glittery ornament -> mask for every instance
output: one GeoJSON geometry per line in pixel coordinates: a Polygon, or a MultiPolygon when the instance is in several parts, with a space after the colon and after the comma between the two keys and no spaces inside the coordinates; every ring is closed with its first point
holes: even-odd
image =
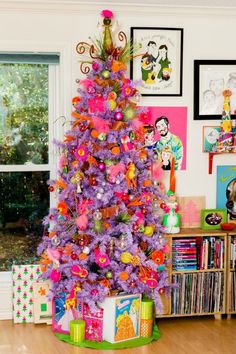
{"type": "Polygon", "coordinates": [[[58,236],[53,236],[51,239],[51,244],[54,246],[58,246],[60,243],[60,238],[59,240],[58,236]]]}
{"type": "Polygon", "coordinates": [[[87,256],[90,252],[90,248],[86,246],[86,247],[83,248],[83,253],[87,254],[87,256]]]}
{"type": "Polygon", "coordinates": [[[119,241],[117,242],[117,246],[122,250],[128,249],[127,248],[127,236],[124,234],[123,234],[119,237],[119,241]]]}
{"type": "Polygon", "coordinates": [[[98,210],[96,210],[93,215],[94,220],[101,220],[102,218],[102,213],[98,210]]]}

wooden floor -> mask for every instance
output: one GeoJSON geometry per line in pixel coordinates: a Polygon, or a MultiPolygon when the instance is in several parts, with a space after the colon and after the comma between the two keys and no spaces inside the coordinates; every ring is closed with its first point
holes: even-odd
{"type": "Polygon", "coordinates": [[[215,320],[214,317],[200,317],[168,319],[162,319],[157,322],[161,332],[161,339],[150,344],[142,347],[130,349],[109,351],[101,351],[76,347],[60,341],[53,334],[50,326],[29,324],[23,325],[13,325],[11,321],[0,321],[0,354],[95,354],[99,353],[116,354],[189,354],[236,354],[236,316],[228,320],[224,318],[221,320],[215,320]]]}

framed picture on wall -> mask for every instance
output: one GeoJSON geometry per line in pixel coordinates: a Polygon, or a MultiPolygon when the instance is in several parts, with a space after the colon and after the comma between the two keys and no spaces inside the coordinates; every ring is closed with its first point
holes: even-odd
{"type": "Polygon", "coordinates": [[[140,91],[143,96],[182,96],[182,77],[183,55],[183,28],[168,28],[136,27],[131,27],[131,41],[133,42],[135,50],[131,62],[131,79],[136,80],[142,80],[142,85],[140,91]]]}
{"type": "Polygon", "coordinates": [[[220,223],[225,223],[227,220],[227,213],[226,209],[202,209],[201,212],[201,227],[204,231],[205,230],[221,229],[220,223]]]}
{"type": "Polygon", "coordinates": [[[224,100],[223,93],[224,89],[230,89],[232,93],[230,98],[231,116],[235,119],[236,105],[236,60],[195,60],[194,63],[194,120],[210,120],[221,119],[223,110],[223,104],[224,100]]]}

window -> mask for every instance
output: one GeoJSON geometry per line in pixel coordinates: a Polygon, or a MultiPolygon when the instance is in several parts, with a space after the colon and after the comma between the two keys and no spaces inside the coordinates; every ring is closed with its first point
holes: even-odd
{"type": "Polygon", "coordinates": [[[10,270],[13,263],[22,264],[35,262],[37,246],[43,234],[42,225],[42,219],[48,213],[49,205],[49,195],[47,183],[53,168],[53,159],[52,148],[49,142],[53,140],[53,123],[56,118],[57,79],[59,58],[58,54],[34,54],[24,53],[10,54],[0,53],[0,271],[10,270]]]}

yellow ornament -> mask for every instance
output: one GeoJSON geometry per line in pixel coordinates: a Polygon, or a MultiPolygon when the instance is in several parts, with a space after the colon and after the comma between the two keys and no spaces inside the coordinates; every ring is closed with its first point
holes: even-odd
{"type": "Polygon", "coordinates": [[[113,111],[116,107],[117,106],[116,101],[111,99],[112,100],[109,100],[110,109],[113,111]]]}
{"type": "Polygon", "coordinates": [[[121,261],[126,264],[128,264],[132,262],[133,257],[131,253],[127,252],[122,252],[121,256],[120,257],[121,261]]]}
{"type": "Polygon", "coordinates": [[[150,225],[146,226],[145,225],[144,234],[145,235],[149,237],[152,237],[154,232],[154,227],[150,225]]]}

